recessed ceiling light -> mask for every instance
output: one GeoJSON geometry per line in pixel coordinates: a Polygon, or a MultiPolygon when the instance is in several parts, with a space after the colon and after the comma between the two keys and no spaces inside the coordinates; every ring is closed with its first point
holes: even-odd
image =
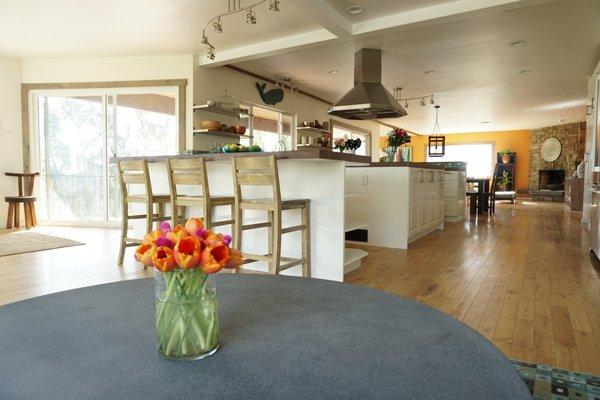
{"type": "Polygon", "coordinates": [[[433,74],[436,72],[433,70],[428,70],[424,71],[424,74],[433,74]]]}
{"type": "Polygon", "coordinates": [[[519,74],[523,74],[532,72],[532,70],[530,69],[523,69],[518,71],[519,74]]]}
{"type": "Polygon", "coordinates": [[[327,73],[330,74],[337,74],[338,72],[338,70],[332,69],[333,70],[328,70],[327,73]]]}
{"type": "Polygon", "coordinates": [[[363,7],[362,7],[358,5],[350,5],[346,7],[346,11],[350,14],[354,15],[362,13],[364,11],[363,7]]]}
{"type": "Polygon", "coordinates": [[[524,40],[515,40],[510,43],[510,46],[517,47],[524,46],[527,42],[524,40]]]}
{"type": "Polygon", "coordinates": [[[488,124],[492,122],[487,120],[485,121],[481,121],[481,124],[488,124]]]}

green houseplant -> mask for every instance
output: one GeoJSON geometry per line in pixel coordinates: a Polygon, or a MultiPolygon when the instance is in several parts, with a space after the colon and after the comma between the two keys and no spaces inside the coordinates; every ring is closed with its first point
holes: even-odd
{"type": "Polygon", "coordinates": [[[508,187],[512,182],[511,176],[505,175],[499,179],[496,183],[497,189],[500,191],[507,191],[508,189],[508,187]]]}
{"type": "Polygon", "coordinates": [[[508,148],[499,152],[500,156],[501,154],[501,159],[502,163],[506,164],[510,163],[511,159],[512,151],[508,148]]]}

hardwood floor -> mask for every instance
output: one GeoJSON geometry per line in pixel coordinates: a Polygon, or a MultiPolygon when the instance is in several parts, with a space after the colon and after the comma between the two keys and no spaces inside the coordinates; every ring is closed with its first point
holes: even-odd
{"type": "MultiPolygon", "coordinates": [[[[509,357],[600,375],[600,269],[593,266],[587,251],[588,235],[581,227],[579,214],[564,212],[561,204],[539,203],[525,200],[516,205],[498,204],[496,216],[446,225],[444,231],[434,233],[412,244],[407,251],[373,247],[363,247],[371,254],[363,260],[363,267],[347,275],[346,282],[369,286],[418,300],[455,317],[481,333],[509,357]]],[[[145,271],[134,262],[131,249],[127,250],[123,269],[116,266],[119,229],[37,227],[34,231],[82,241],[87,245],[11,256],[0,257],[0,304],[59,291],[120,280],[151,276],[151,270],[145,271]]]]}
{"type": "Polygon", "coordinates": [[[408,251],[361,246],[370,253],[361,267],[346,276],[346,282],[368,286],[417,300],[455,317],[479,332],[510,357],[600,375],[600,268],[594,266],[588,254],[588,234],[580,225],[580,214],[564,212],[562,204],[533,202],[525,200],[516,205],[498,204],[496,215],[459,223],[446,223],[444,232],[437,232],[410,245],[408,251]]]}

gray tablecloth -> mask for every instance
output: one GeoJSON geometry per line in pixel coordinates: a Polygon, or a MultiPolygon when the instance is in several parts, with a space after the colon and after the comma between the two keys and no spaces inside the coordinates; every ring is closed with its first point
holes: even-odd
{"type": "Polygon", "coordinates": [[[0,399],[129,399],[501,399],[530,399],[528,391],[514,368],[501,353],[480,335],[456,320],[419,303],[363,287],[311,279],[250,275],[219,275],[217,281],[220,305],[221,347],[215,355],[197,362],[176,362],[163,360],[157,355],[154,334],[154,292],[152,279],[145,279],[102,285],[49,295],[0,307],[0,399]]]}

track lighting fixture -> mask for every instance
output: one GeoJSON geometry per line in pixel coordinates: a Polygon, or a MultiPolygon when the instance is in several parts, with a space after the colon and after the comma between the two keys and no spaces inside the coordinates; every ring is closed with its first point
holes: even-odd
{"type": "Polygon", "coordinates": [[[252,24],[256,24],[256,18],[255,13],[252,8],[251,8],[247,10],[246,21],[247,23],[252,24]]]}
{"type": "Polygon", "coordinates": [[[221,19],[220,17],[212,23],[212,25],[216,33],[222,33],[222,28],[221,19]]]}
{"type": "Polygon", "coordinates": [[[279,4],[280,6],[280,1],[278,0],[270,0],[269,9],[272,11],[278,12],[280,11],[279,4]]]}
{"type": "Polygon", "coordinates": [[[426,101],[429,97],[429,104],[434,105],[435,103],[434,98],[434,94],[424,96],[420,96],[407,98],[402,97],[401,91],[403,89],[399,87],[394,89],[393,96],[396,100],[400,102],[404,101],[404,107],[408,109],[409,101],[418,100],[421,107],[422,106],[426,106],[426,101]]]}

